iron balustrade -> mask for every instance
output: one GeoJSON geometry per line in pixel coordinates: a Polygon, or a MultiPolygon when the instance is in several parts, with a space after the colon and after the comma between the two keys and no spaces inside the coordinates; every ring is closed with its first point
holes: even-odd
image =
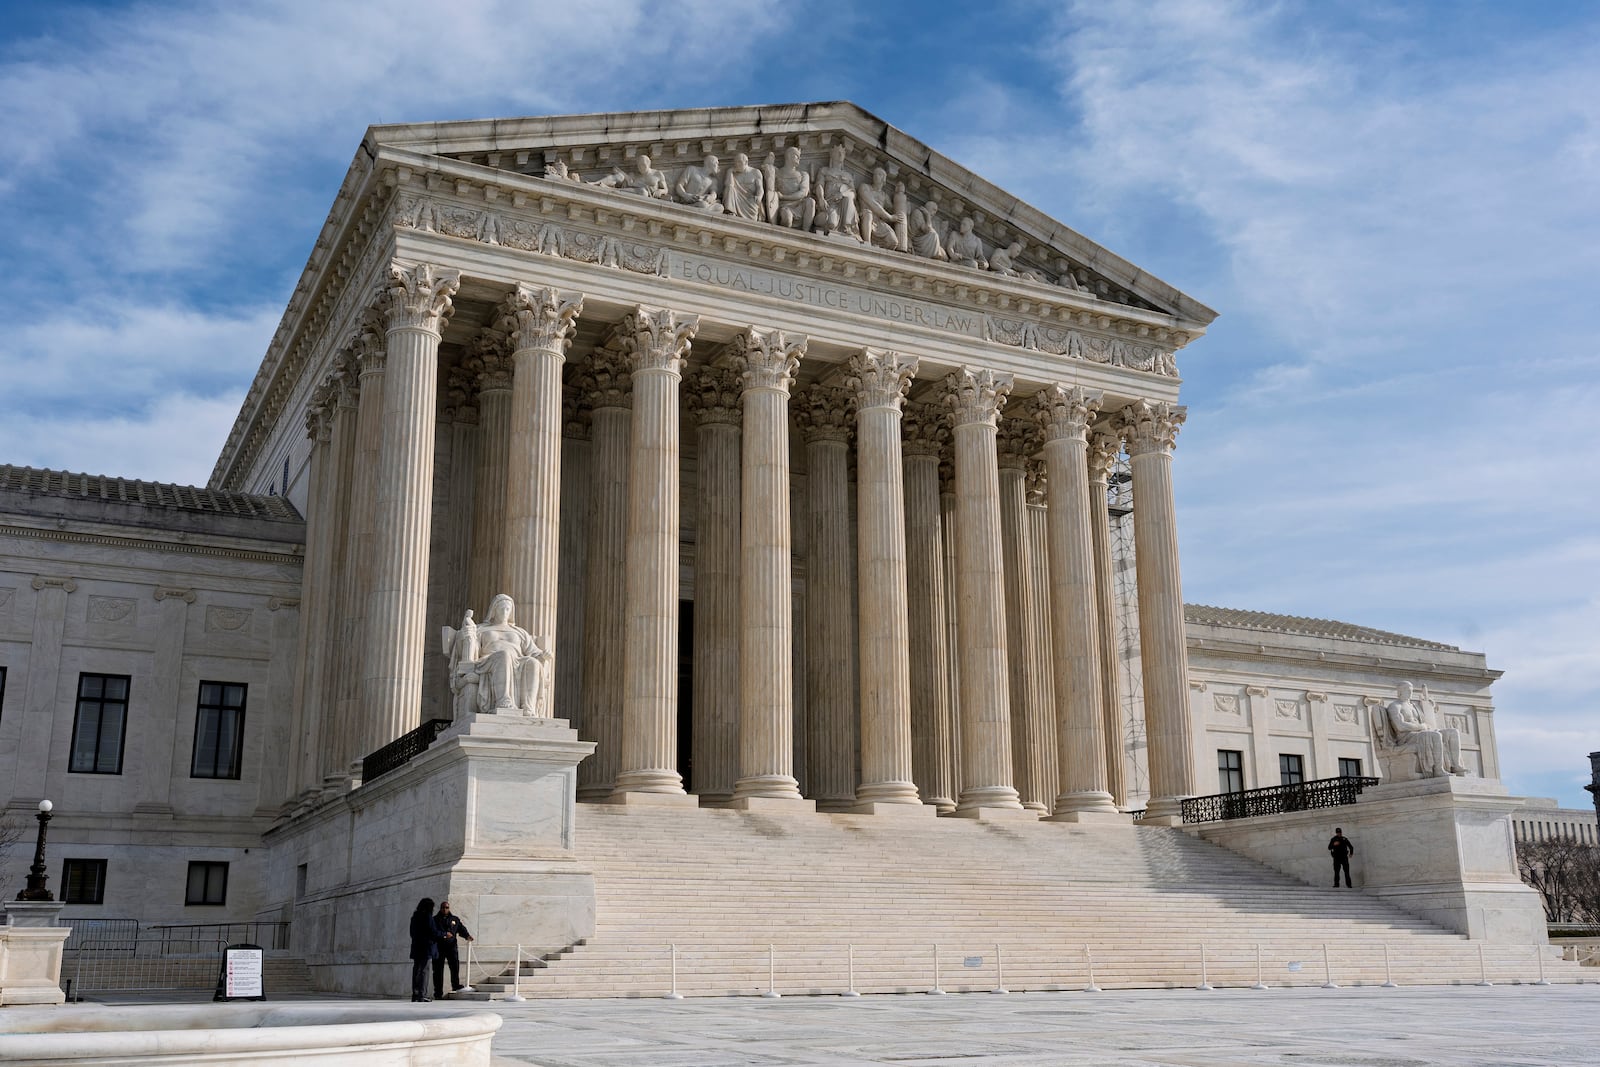
{"type": "Polygon", "coordinates": [[[1335,777],[1272,787],[1183,799],[1182,804],[1182,818],[1185,823],[1209,822],[1335,807],[1354,804],[1358,796],[1366,787],[1378,784],[1380,780],[1372,777],[1335,777]]]}
{"type": "Polygon", "coordinates": [[[443,730],[451,725],[451,720],[432,719],[368,755],[362,761],[362,779],[364,784],[401,767],[426,750],[443,730]]]}

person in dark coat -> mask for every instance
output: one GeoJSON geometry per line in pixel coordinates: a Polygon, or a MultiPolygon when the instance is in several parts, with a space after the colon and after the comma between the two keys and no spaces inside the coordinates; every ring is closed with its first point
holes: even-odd
{"type": "Polygon", "coordinates": [[[409,957],[412,962],[412,1002],[431,1002],[432,998],[426,995],[427,972],[429,964],[435,957],[438,951],[438,943],[432,921],[434,903],[432,898],[421,898],[411,917],[409,925],[410,948],[409,957]]]}
{"type": "Polygon", "coordinates": [[[440,901],[438,913],[431,919],[438,949],[432,963],[434,996],[443,1000],[443,973],[447,963],[449,967],[452,993],[463,990],[459,972],[459,940],[472,941],[472,936],[461,919],[451,912],[449,901],[440,901]]]}
{"type": "Polygon", "coordinates": [[[1328,850],[1332,858],[1334,873],[1333,885],[1336,889],[1339,885],[1340,872],[1343,872],[1345,886],[1349,888],[1353,887],[1350,875],[1349,858],[1354,852],[1354,845],[1342,834],[1342,828],[1336,827],[1335,834],[1328,843],[1328,850]]]}

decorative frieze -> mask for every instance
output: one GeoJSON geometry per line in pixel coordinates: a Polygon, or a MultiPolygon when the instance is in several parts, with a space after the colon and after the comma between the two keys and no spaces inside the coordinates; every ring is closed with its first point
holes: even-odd
{"type": "Polygon", "coordinates": [[[93,624],[126,624],[134,621],[136,609],[134,600],[127,598],[100,596],[90,596],[87,605],[87,613],[88,621],[93,624]]]}

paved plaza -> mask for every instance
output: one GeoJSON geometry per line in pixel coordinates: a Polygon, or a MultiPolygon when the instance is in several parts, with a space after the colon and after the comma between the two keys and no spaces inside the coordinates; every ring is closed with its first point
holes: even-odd
{"type": "Polygon", "coordinates": [[[527,1063],[547,1067],[776,1067],[783,1065],[838,1067],[872,1064],[983,1067],[1322,1065],[1345,1067],[1524,1067],[1594,1063],[1600,1044],[1600,985],[1550,987],[1438,987],[1405,989],[1154,991],[838,998],[546,1001],[494,1005],[506,1022],[494,1043],[496,1067],[527,1063]]]}

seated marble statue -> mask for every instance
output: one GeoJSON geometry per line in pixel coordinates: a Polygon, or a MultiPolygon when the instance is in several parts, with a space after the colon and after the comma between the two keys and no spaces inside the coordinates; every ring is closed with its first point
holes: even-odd
{"type": "Polygon", "coordinates": [[[731,167],[727,170],[722,199],[726,212],[751,221],[761,221],[765,216],[765,179],[762,171],[750,166],[747,155],[741,152],[735,154],[731,167]]]}
{"type": "Polygon", "coordinates": [[[947,256],[943,246],[943,239],[938,227],[938,205],[936,200],[918,209],[912,211],[909,218],[910,238],[910,249],[915,255],[936,260],[945,260],[947,256]]]}
{"type": "Polygon", "coordinates": [[[720,172],[720,163],[716,155],[707,155],[701,166],[690,165],[686,167],[673,187],[673,199],[678,203],[708,212],[723,213],[723,204],[719,198],[717,177],[720,172]]]}
{"type": "Polygon", "coordinates": [[[860,239],[859,224],[854,177],[844,165],[846,150],[844,144],[834,144],[829,153],[829,164],[818,169],[812,183],[816,204],[814,229],[826,235],[841,234],[860,239]]]}
{"type": "Polygon", "coordinates": [[[898,183],[892,195],[886,186],[886,171],[880,167],[874,169],[872,182],[860,184],[857,190],[856,200],[859,213],[861,237],[864,243],[906,252],[909,245],[905,191],[903,183],[898,183]]]}
{"type": "Polygon", "coordinates": [[[997,248],[990,257],[989,270],[1002,275],[1030,280],[1037,280],[1037,274],[1018,267],[1016,260],[1024,250],[1023,241],[1015,240],[1004,248],[997,248]]]}
{"type": "Polygon", "coordinates": [[[653,168],[650,156],[641,153],[635,157],[634,173],[626,174],[623,184],[616,186],[619,192],[655,199],[669,199],[670,193],[667,180],[664,174],[653,168]]]}
{"type": "Polygon", "coordinates": [[[477,624],[468,609],[460,628],[443,627],[443,650],[449,658],[449,674],[455,718],[459,719],[468,714],[509,714],[543,717],[544,676],[551,655],[528,631],[514,624],[514,599],[502,593],[492,599],[486,621],[477,624]]]}
{"type": "Polygon", "coordinates": [[[780,226],[809,231],[814,220],[816,205],[811,193],[810,176],[800,168],[800,149],[792,146],[785,150],[783,166],[775,168],[768,184],[769,221],[780,226]]]}
{"type": "Polygon", "coordinates": [[[563,160],[557,159],[546,164],[543,177],[550,180],[575,182],[582,184],[582,180],[575,172],[571,172],[563,160]]]}
{"type": "Polygon", "coordinates": [[[1436,707],[1424,684],[1420,700],[1413,700],[1413,686],[1407,681],[1397,686],[1397,697],[1381,711],[1374,709],[1373,720],[1374,749],[1380,763],[1391,780],[1401,781],[1468,774],[1460,761],[1460,734],[1456,729],[1437,727],[1436,707]]]}
{"type": "Polygon", "coordinates": [[[950,236],[946,249],[950,261],[963,266],[985,269],[988,265],[983,242],[973,231],[973,221],[970,216],[963,216],[960,221],[959,232],[950,236]]]}

